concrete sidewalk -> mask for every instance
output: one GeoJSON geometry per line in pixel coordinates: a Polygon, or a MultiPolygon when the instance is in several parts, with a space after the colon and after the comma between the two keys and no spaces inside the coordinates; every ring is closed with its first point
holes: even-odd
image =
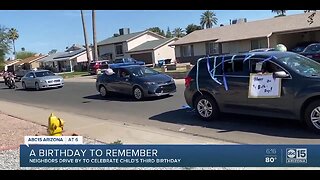
{"type": "MultiPolygon", "coordinates": [[[[42,125],[47,126],[49,115],[53,112],[57,116],[65,121],[65,131],[69,133],[75,133],[107,143],[111,143],[119,140],[125,144],[233,144],[231,143],[209,138],[195,136],[187,134],[165,130],[159,129],[154,127],[142,126],[133,124],[121,123],[114,120],[104,120],[70,113],[64,112],[56,112],[49,109],[34,107],[10,102],[0,101],[0,111],[5,114],[36,123],[42,125]]],[[[25,134],[28,135],[35,135],[33,134],[25,134]]]]}

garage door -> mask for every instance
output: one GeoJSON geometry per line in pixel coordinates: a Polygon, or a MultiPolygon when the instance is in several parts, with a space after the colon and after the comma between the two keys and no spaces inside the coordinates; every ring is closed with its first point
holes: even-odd
{"type": "Polygon", "coordinates": [[[137,60],[143,61],[147,64],[153,64],[152,57],[152,53],[142,53],[140,54],[132,54],[131,57],[137,60]]]}

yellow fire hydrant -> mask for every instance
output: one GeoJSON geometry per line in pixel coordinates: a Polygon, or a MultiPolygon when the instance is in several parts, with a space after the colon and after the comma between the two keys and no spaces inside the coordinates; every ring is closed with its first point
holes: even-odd
{"type": "Polygon", "coordinates": [[[48,132],[50,136],[62,136],[63,129],[64,123],[65,122],[61,119],[57,117],[52,113],[51,113],[48,119],[48,132]]]}

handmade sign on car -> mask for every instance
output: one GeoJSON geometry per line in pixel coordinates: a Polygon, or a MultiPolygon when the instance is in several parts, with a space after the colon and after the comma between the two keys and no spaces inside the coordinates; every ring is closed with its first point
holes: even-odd
{"type": "Polygon", "coordinates": [[[248,98],[277,98],[281,96],[281,79],[279,78],[274,78],[272,73],[260,74],[252,73],[250,74],[250,78],[249,89],[248,98]]]}

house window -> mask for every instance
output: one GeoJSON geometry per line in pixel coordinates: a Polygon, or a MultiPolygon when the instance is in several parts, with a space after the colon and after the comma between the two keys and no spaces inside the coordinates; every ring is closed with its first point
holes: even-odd
{"type": "Polygon", "coordinates": [[[212,55],[217,54],[219,54],[219,45],[218,43],[210,42],[208,43],[206,43],[206,54],[212,55]]]}
{"type": "Polygon", "coordinates": [[[251,40],[251,50],[255,49],[266,48],[267,48],[268,44],[267,46],[267,40],[266,38],[264,39],[259,39],[251,40]]]}
{"type": "Polygon", "coordinates": [[[182,57],[188,57],[192,56],[193,52],[192,53],[193,49],[192,45],[187,45],[185,46],[181,46],[182,50],[182,57]]]}
{"type": "Polygon", "coordinates": [[[115,45],[116,55],[118,56],[119,55],[123,55],[123,49],[122,44],[117,44],[119,45],[115,45]]]}

